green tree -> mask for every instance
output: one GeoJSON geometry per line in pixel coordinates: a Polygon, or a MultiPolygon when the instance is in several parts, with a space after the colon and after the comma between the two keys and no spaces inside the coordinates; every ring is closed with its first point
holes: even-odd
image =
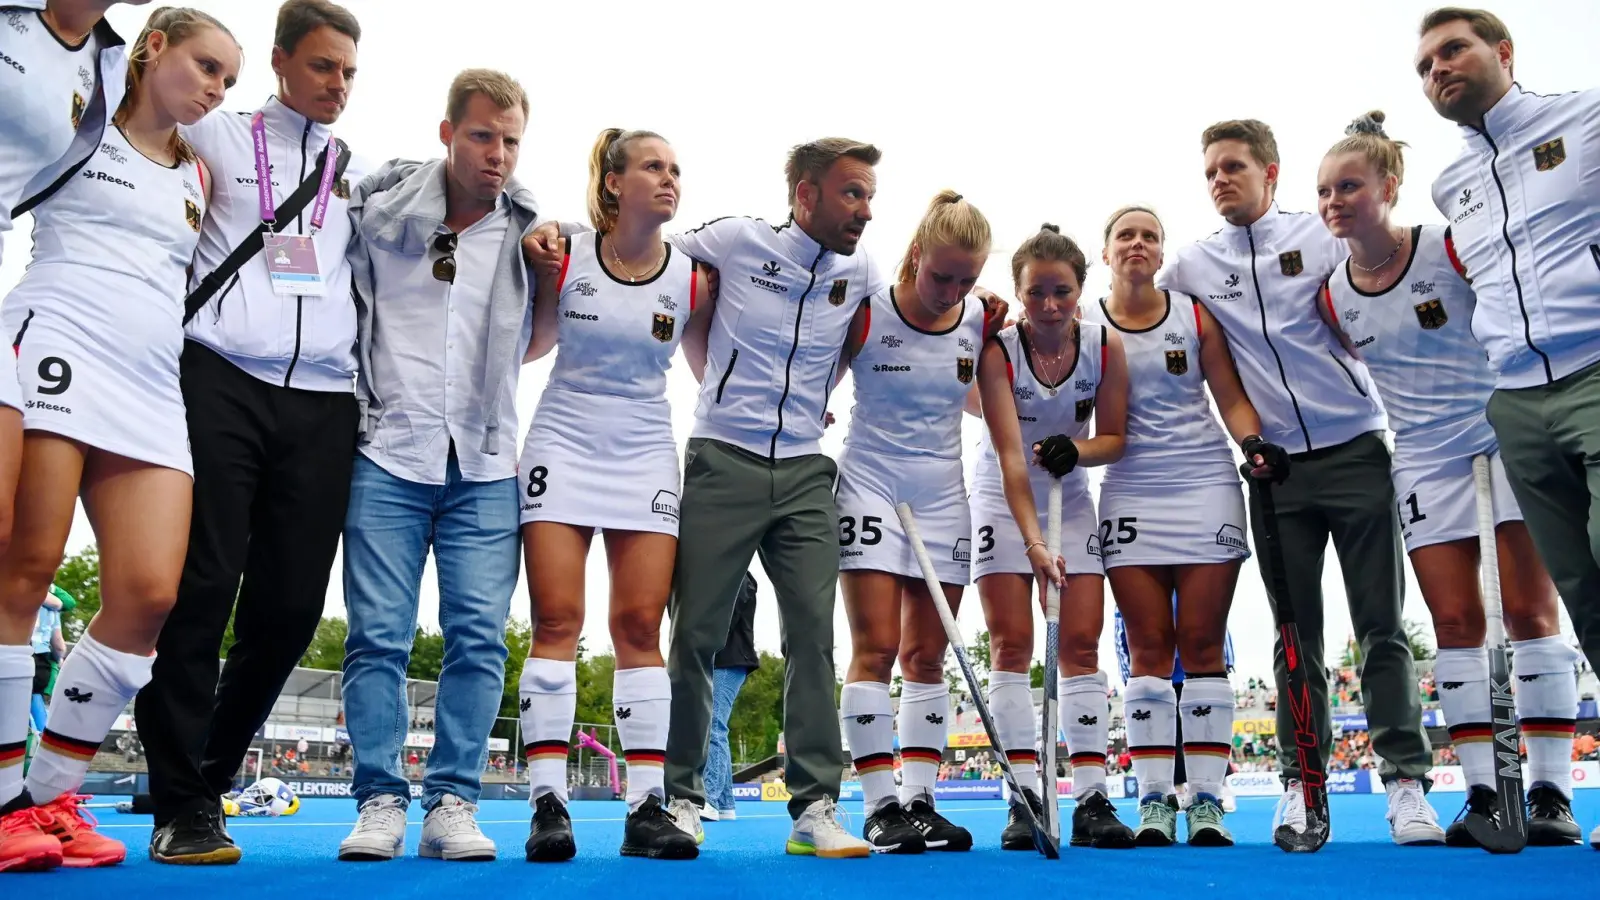
{"type": "Polygon", "coordinates": [[[71,643],[78,640],[101,606],[100,585],[100,565],[97,547],[92,545],[65,560],[57,572],[53,583],[74,597],[76,608],[62,615],[62,629],[65,639],[71,643]]]}
{"type": "Polygon", "coordinates": [[[1406,619],[1403,624],[1409,646],[1414,660],[1419,661],[1435,659],[1435,650],[1429,638],[1429,627],[1418,620],[1406,619]]]}
{"type": "MultiPolygon", "coordinates": [[[[613,723],[612,693],[615,673],[615,655],[610,652],[591,656],[580,638],[576,663],[577,696],[575,722],[582,723],[608,725],[613,723]]],[[[614,728],[600,731],[603,743],[617,751],[622,750],[614,728]]]]}
{"type": "Polygon", "coordinates": [[[975,672],[981,680],[987,681],[987,674],[992,671],[991,642],[991,637],[988,629],[980,632],[968,646],[968,655],[975,672]]]}
{"type": "Polygon", "coordinates": [[[420,627],[416,630],[407,668],[407,676],[413,679],[437,682],[442,667],[444,651],[444,639],[442,633],[431,631],[420,627]]]}
{"type": "Polygon", "coordinates": [[[1039,660],[1032,661],[1029,674],[1030,678],[1030,688],[1042,688],[1044,685],[1044,667],[1039,660]]]}
{"type": "Polygon", "coordinates": [[[342,667],[345,651],[345,642],[348,632],[348,624],[343,617],[326,617],[321,619],[310,644],[300,661],[299,666],[320,670],[339,671],[342,667]]]}

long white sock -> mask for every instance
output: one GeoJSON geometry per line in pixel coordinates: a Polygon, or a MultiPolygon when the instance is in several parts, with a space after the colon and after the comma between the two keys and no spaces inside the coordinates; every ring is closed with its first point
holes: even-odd
{"type": "Polygon", "coordinates": [[[663,666],[620,670],[614,673],[613,703],[615,718],[625,755],[627,778],[626,800],[631,811],[653,793],[664,807],[666,802],[663,780],[665,749],[670,717],[671,687],[667,671],[663,666]]]}
{"type": "Polygon", "coordinates": [[[85,632],[62,665],[58,674],[44,733],[26,779],[26,787],[35,804],[43,805],[80,787],[89,764],[117,718],[150,679],[155,655],[138,655],[112,650],[85,632]]]}
{"type": "Polygon", "coordinates": [[[894,718],[889,684],[876,682],[853,682],[844,686],[840,699],[841,722],[851,755],[862,785],[865,812],[869,817],[880,807],[897,800],[894,772],[893,737],[894,718]]]}
{"type": "Polygon", "coordinates": [[[0,645],[0,808],[3,808],[20,794],[23,788],[23,766],[30,718],[31,686],[35,665],[29,645],[0,645]]]}
{"type": "Polygon", "coordinates": [[[900,699],[898,725],[902,766],[900,796],[902,804],[907,806],[920,794],[932,805],[938,768],[947,741],[950,694],[948,684],[941,682],[934,684],[903,682],[900,699]]]}
{"type": "Polygon", "coordinates": [[[1186,678],[1182,697],[1179,702],[1179,714],[1184,717],[1185,739],[1183,748],[1191,796],[1206,794],[1220,800],[1230,756],[1235,704],[1232,688],[1226,677],[1190,675],[1186,678]]]}
{"type": "Polygon", "coordinates": [[[1142,799],[1163,798],[1174,793],[1173,778],[1175,755],[1177,704],[1176,692],[1170,679],[1151,676],[1136,676],[1129,681],[1124,697],[1129,752],[1142,799]]]}
{"type": "Polygon", "coordinates": [[[1037,792],[1039,785],[1038,756],[1029,674],[993,670],[989,676],[989,690],[988,701],[992,718],[999,738],[1006,748],[1007,759],[1019,787],[1037,792]]]}
{"type": "Polygon", "coordinates": [[[1107,793],[1105,765],[1109,728],[1108,680],[1105,672],[1097,672],[1089,675],[1065,677],[1058,679],[1058,693],[1060,704],[1060,720],[1064,724],[1072,768],[1072,789],[1074,798],[1081,800],[1091,792],[1107,793]]]}
{"type": "Polygon", "coordinates": [[[568,802],[567,781],[567,765],[576,705],[576,662],[528,658],[519,681],[520,717],[530,784],[529,802],[532,807],[543,794],[552,793],[564,805],[568,802]]]}
{"type": "Polygon", "coordinates": [[[1576,653],[1558,635],[1512,643],[1515,698],[1523,741],[1526,745],[1530,786],[1545,784],[1556,788],[1570,799],[1571,756],[1578,700],[1575,669],[1576,653]]]}
{"type": "Polygon", "coordinates": [[[1449,734],[1468,784],[1494,788],[1493,736],[1492,709],[1490,697],[1488,652],[1485,646],[1471,648],[1439,648],[1434,668],[1434,676],[1449,734]]]}

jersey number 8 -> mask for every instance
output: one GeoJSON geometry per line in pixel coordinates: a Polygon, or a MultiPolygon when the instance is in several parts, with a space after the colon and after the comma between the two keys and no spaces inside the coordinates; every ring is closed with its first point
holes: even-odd
{"type": "MultiPolygon", "coordinates": [[[[880,544],[882,537],[881,531],[878,526],[882,524],[882,518],[875,516],[862,516],[860,522],[860,545],[869,546],[880,544]]],[[[840,546],[848,546],[856,542],[857,538],[855,518],[846,516],[839,519],[841,532],[840,539],[840,546]]]]}

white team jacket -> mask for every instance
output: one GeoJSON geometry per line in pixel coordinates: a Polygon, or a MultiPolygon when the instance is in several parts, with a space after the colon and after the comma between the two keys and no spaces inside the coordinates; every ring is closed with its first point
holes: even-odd
{"type": "Polygon", "coordinates": [[[1435,205],[1451,224],[1455,248],[1478,297],[1472,333],[1486,348],[1500,388],[1511,389],[1546,384],[1600,361],[1600,88],[1552,96],[1533,94],[1515,85],[1485,115],[1485,129],[1463,126],[1467,146],[1436,180],[1432,190],[1435,205]]]}
{"type": "Polygon", "coordinates": [[[1227,225],[1209,237],[1177,250],[1157,278],[1158,286],[1198,297],[1222,324],[1244,386],[1262,421],[1263,437],[1294,454],[1334,446],[1386,427],[1386,418],[1365,365],[1345,351],[1317,311],[1319,288],[1348,251],[1315,214],[1281,212],[1274,203],[1267,213],[1250,226],[1227,225]]]}
{"type": "MultiPolygon", "coordinates": [[[[354,392],[356,313],[346,252],[353,231],[348,210],[349,189],[371,170],[360,157],[353,154],[341,179],[335,184],[322,230],[313,238],[327,295],[299,297],[274,295],[262,252],[251,258],[187,325],[187,337],[213,349],[256,378],[281,386],[328,392],[354,392]]],[[[210,169],[213,180],[211,203],[204,222],[189,287],[192,291],[261,221],[250,114],[218,111],[182,131],[210,169]]],[[[275,208],[316,171],[318,158],[326,146],[331,130],[302,116],[273,97],[262,107],[275,208]]],[[[278,226],[279,233],[309,235],[313,202],[308,204],[296,221],[278,226]]]]}
{"type": "Polygon", "coordinates": [[[847,257],[826,250],[793,223],[775,226],[758,219],[738,217],[715,220],[691,232],[669,238],[683,252],[720,270],[720,288],[708,343],[708,355],[692,436],[721,440],[773,460],[819,453],[824,413],[849,324],[862,302],[885,285],[864,247],[847,257]]]}

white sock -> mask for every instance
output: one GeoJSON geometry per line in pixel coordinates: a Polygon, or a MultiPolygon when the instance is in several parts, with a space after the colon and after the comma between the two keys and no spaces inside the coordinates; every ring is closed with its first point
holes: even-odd
{"type": "Polygon", "coordinates": [[[1090,675],[1063,677],[1058,680],[1058,693],[1060,704],[1060,718],[1065,730],[1072,768],[1072,790],[1075,799],[1082,799],[1092,792],[1107,793],[1105,763],[1109,729],[1108,679],[1104,672],[1097,672],[1090,675]]]}
{"type": "Polygon", "coordinates": [[[1468,785],[1495,787],[1492,711],[1490,695],[1488,650],[1481,646],[1473,648],[1440,648],[1437,652],[1434,675],[1447,728],[1468,785]]]}
{"type": "Polygon", "coordinates": [[[613,706],[626,763],[627,782],[626,797],[630,810],[636,809],[650,794],[656,796],[664,808],[666,803],[663,779],[665,749],[670,717],[671,689],[667,671],[663,666],[620,670],[614,673],[613,706]]]}
{"type": "Polygon", "coordinates": [[[80,788],[89,764],[115,721],[150,678],[155,655],[143,656],[112,650],[85,632],[59,670],[44,733],[26,779],[26,787],[35,805],[43,805],[80,788]]]}
{"type": "Polygon", "coordinates": [[[950,694],[948,685],[942,681],[935,684],[903,682],[899,708],[898,727],[901,744],[900,750],[902,765],[900,796],[902,804],[908,806],[919,794],[933,804],[938,769],[947,740],[950,694]]]}
{"type": "Polygon", "coordinates": [[[1163,798],[1174,793],[1173,778],[1175,755],[1177,704],[1176,692],[1170,679],[1151,676],[1136,676],[1129,681],[1124,695],[1128,746],[1141,799],[1153,797],[1163,798]]]}
{"type": "Polygon", "coordinates": [[[21,793],[23,786],[23,765],[30,719],[31,687],[35,666],[30,645],[0,645],[0,808],[3,808],[21,793]]]}
{"type": "Polygon", "coordinates": [[[1227,677],[1197,677],[1190,675],[1186,679],[1178,710],[1184,721],[1185,739],[1183,747],[1191,797],[1204,793],[1220,800],[1230,755],[1235,707],[1235,699],[1227,677]]]}
{"type": "Polygon", "coordinates": [[[1556,788],[1570,799],[1571,756],[1578,702],[1575,665],[1577,653],[1558,635],[1511,643],[1514,652],[1512,664],[1515,698],[1523,741],[1526,745],[1530,787],[1545,784],[1556,788]]]}
{"type": "Polygon", "coordinates": [[[576,662],[529,658],[525,662],[519,682],[520,716],[530,783],[529,803],[531,807],[543,794],[552,793],[564,806],[568,801],[567,782],[567,764],[576,706],[576,662]]]}
{"type": "Polygon", "coordinates": [[[876,682],[854,682],[843,686],[840,699],[840,712],[843,729],[863,789],[865,813],[870,816],[879,808],[898,799],[894,777],[893,731],[894,720],[889,684],[876,682]]]}
{"type": "Polygon", "coordinates": [[[989,676],[989,691],[988,702],[995,729],[1006,750],[1007,760],[1019,787],[1037,792],[1039,787],[1038,754],[1029,674],[993,670],[989,676]]]}

